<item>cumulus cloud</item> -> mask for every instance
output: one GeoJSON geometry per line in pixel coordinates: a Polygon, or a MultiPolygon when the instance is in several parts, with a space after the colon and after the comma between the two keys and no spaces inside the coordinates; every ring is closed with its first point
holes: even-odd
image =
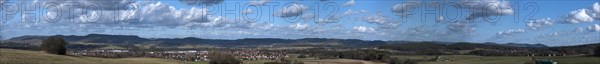
{"type": "Polygon", "coordinates": [[[134,18],[139,18],[139,22],[141,23],[158,24],[160,24],[158,26],[164,25],[171,26],[178,26],[186,23],[199,22],[197,23],[211,22],[215,22],[221,20],[221,17],[211,16],[208,15],[208,9],[204,8],[196,8],[194,7],[188,10],[181,9],[179,10],[172,6],[167,5],[160,2],[155,3],[147,5],[139,11],[139,14],[134,18]]]}
{"type": "Polygon", "coordinates": [[[475,24],[465,21],[460,21],[458,22],[450,23],[447,27],[447,29],[451,32],[453,32],[461,34],[469,34],[475,31],[476,30],[475,25],[475,24]]]}
{"type": "Polygon", "coordinates": [[[125,10],[134,8],[138,5],[134,3],[136,2],[132,0],[49,0],[42,2],[44,5],[44,7],[46,7],[50,9],[52,11],[61,11],[69,10],[68,8],[82,9],[95,10],[125,10]]]}
{"type": "Polygon", "coordinates": [[[299,16],[303,14],[308,8],[307,6],[300,4],[295,3],[287,7],[285,7],[279,11],[279,12],[275,14],[275,16],[284,17],[282,18],[292,17],[299,16]]]}
{"type": "Polygon", "coordinates": [[[461,0],[459,3],[460,8],[467,9],[471,12],[466,19],[469,20],[471,20],[483,17],[497,16],[508,15],[513,14],[514,12],[508,1],[490,0],[461,0]]]}
{"type": "Polygon", "coordinates": [[[369,23],[384,24],[388,22],[388,19],[380,14],[378,14],[371,16],[367,16],[363,18],[363,20],[369,23]]]}
{"type": "Polygon", "coordinates": [[[526,23],[527,27],[529,27],[529,29],[536,30],[540,29],[540,28],[554,25],[554,20],[551,20],[550,18],[546,18],[544,19],[530,20],[530,21],[526,23]]]}
{"type": "Polygon", "coordinates": [[[565,23],[566,22],[571,23],[577,23],[586,22],[590,22],[594,20],[592,17],[587,14],[586,13],[587,9],[578,9],[580,10],[572,11],[564,18],[565,23]]]}
{"type": "Polygon", "coordinates": [[[503,35],[501,36],[511,35],[519,33],[522,33],[526,31],[523,29],[516,29],[512,30],[514,29],[510,29],[506,31],[500,31],[495,34],[498,35],[503,35]]]}
{"type": "Polygon", "coordinates": [[[288,27],[295,30],[304,30],[308,28],[310,26],[307,24],[300,23],[296,23],[294,24],[290,24],[288,27]]]}
{"type": "Polygon", "coordinates": [[[180,2],[188,5],[205,5],[209,6],[221,3],[225,0],[179,0],[180,2]]]}
{"type": "Polygon", "coordinates": [[[406,2],[402,2],[404,3],[397,4],[392,7],[392,12],[393,12],[400,16],[404,16],[408,14],[411,14],[409,13],[414,11],[410,11],[415,9],[418,8],[421,3],[417,1],[408,1],[406,2]]]}
{"type": "Polygon", "coordinates": [[[580,9],[572,11],[567,15],[563,17],[563,21],[566,23],[578,23],[587,22],[591,22],[595,20],[600,20],[600,4],[597,3],[599,2],[597,2],[592,5],[592,6],[588,8],[580,9]]]}
{"type": "Polygon", "coordinates": [[[343,6],[354,6],[355,4],[355,0],[351,0],[343,4],[343,6]]]}
{"type": "Polygon", "coordinates": [[[270,1],[271,0],[252,0],[254,1],[250,1],[249,5],[254,6],[260,6],[265,4],[266,3],[270,1]]]}
{"type": "Polygon", "coordinates": [[[599,24],[595,24],[591,26],[588,26],[587,28],[589,31],[600,32],[600,25],[599,24]]]}
{"type": "Polygon", "coordinates": [[[107,19],[121,19],[121,17],[119,16],[115,16],[114,14],[124,15],[131,14],[129,13],[118,13],[114,11],[122,12],[126,12],[130,10],[134,10],[138,8],[138,6],[135,1],[127,0],[112,0],[108,1],[104,0],[48,0],[44,1],[33,1],[35,2],[39,2],[42,4],[46,4],[42,7],[47,9],[47,13],[44,14],[45,18],[41,18],[44,20],[50,20],[46,22],[67,21],[71,21],[72,19],[76,20],[73,22],[94,22],[99,21],[98,18],[103,18],[111,17],[107,19]]]}
{"type": "Polygon", "coordinates": [[[600,4],[597,2],[595,3],[589,8],[589,9],[593,12],[589,13],[588,14],[596,19],[600,19],[600,4]]]}
{"type": "Polygon", "coordinates": [[[374,32],[375,30],[375,29],[371,27],[361,26],[356,26],[351,29],[358,31],[359,32],[374,32]]]}
{"type": "MultiPolygon", "coordinates": [[[[57,5],[53,7],[48,7],[48,12],[44,14],[42,19],[49,18],[54,18],[59,19],[55,21],[53,20],[46,22],[50,22],[58,24],[79,24],[96,26],[97,25],[109,26],[118,27],[135,27],[140,28],[163,27],[169,27],[173,28],[183,26],[190,23],[201,23],[214,22],[222,20],[219,16],[213,16],[208,14],[208,9],[204,8],[199,8],[193,7],[189,9],[177,9],[173,6],[167,5],[163,3],[159,2],[153,2],[147,4],[139,5],[140,8],[132,9],[124,9],[114,8],[111,6],[105,8],[97,9],[77,8],[69,7],[70,3],[62,3],[57,5]]],[[[43,1],[46,3],[50,3],[53,1],[43,1]]],[[[134,3],[128,3],[131,4],[136,4],[134,3]]]]}
{"type": "Polygon", "coordinates": [[[378,28],[386,29],[390,29],[397,28],[399,25],[400,27],[400,22],[391,20],[386,17],[382,15],[380,14],[382,13],[377,13],[377,14],[369,16],[366,16],[362,18],[362,20],[367,22],[368,23],[377,24],[378,26],[378,28]]]}

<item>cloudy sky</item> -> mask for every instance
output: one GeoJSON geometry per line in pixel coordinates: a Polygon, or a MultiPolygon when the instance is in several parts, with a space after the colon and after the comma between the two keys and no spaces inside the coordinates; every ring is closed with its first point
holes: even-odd
{"type": "Polygon", "coordinates": [[[1,7],[0,11],[2,23],[2,34],[7,38],[29,35],[81,35],[94,34],[133,35],[148,38],[175,38],[192,37],[216,39],[265,38],[284,38],[288,39],[309,38],[326,38],[349,39],[378,40],[438,41],[463,42],[527,43],[534,44],[538,43],[555,46],[586,44],[600,42],[600,1],[596,0],[563,1],[557,0],[421,0],[381,0],[377,1],[369,0],[250,0],[246,1],[238,0],[112,0],[108,1],[102,0],[0,0],[1,7]]]}

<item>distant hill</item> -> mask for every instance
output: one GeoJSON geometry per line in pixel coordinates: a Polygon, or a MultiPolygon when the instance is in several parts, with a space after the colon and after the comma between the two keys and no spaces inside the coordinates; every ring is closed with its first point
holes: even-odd
{"type": "Polygon", "coordinates": [[[592,54],[594,49],[600,45],[600,43],[588,44],[579,45],[573,46],[563,46],[549,47],[544,45],[538,44],[523,44],[509,43],[505,44],[487,43],[473,43],[461,42],[449,44],[441,44],[433,42],[417,42],[415,43],[396,43],[392,44],[382,45],[377,48],[382,49],[388,49],[400,51],[410,51],[414,54],[425,54],[429,55],[450,54],[467,54],[472,55],[495,56],[524,56],[532,54],[549,56],[547,55],[588,55],[592,54]]]}
{"type": "MultiPolygon", "coordinates": [[[[288,39],[272,38],[248,38],[232,40],[218,39],[206,39],[193,37],[181,38],[143,38],[133,35],[117,35],[95,34],[90,34],[85,36],[67,35],[56,35],[64,38],[64,39],[72,44],[71,48],[95,48],[108,46],[129,47],[136,45],[148,45],[164,47],[171,47],[195,45],[209,46],[228,47],[246,47],[269,46],[274,46],[291,47],[295,46],[326,47],[378,47],[382,45],[398,44],[427,42],[428,43],[438,45],[452,45],[458,43],[469,43],[467,42],[449,42],[427,41],[384,41],[374,40],[374,41],[354,39],[341,39],[319,38],[288,39]]],[[[7,45],[13,44],[18,45],[39,45],[40,42],[49,36],[32,36],[30,35],[28,36],[15,37],[7,40],[8,44],[7,45]]],[[[496,46],[519,47],[533,47],[538,48],[549,47],[542,44],[526,44],[512,43],[500,44],[488,42],[489,43],[471,43],[473,44],[477,44],[477,46],[496,46]]],[[[18,47],[16,46],[7,46],[10,47],[18,47]]]]}
{"type": "MultiPolygon", "coordinates": [[[[322,47],[327,48],[370,48],[387,49],[391,50],[415,52],[418,54],[436,54],[440,53],[457,54],[465,54],[475,50],[477,54],[501,53],[510,54],[517,54],[522,55],[525,53],[548,54],[562,53],[571,55],[584,54],[589,54],[595,46],[600,46],[600,43],[579,45],[575,46],[559,46],[551,47],[541,44],[531,44],[509,43],[502,44],[489,42],[485,43],[457,42],[422,41],[388,41],[370,40],[348,39],[313,38],[293,39],[267,38],[248,38],[231,40],[219,39],[206,39],[193,37],[181,38],[143,38],[131,35],[116,35],[94,34],[91,34],[83,36],[67,35],[69,36],[61,35],[55,35],[63,38],[70,43],[66,48],[73,49],[123,49],[146,48],[178,48],[176,49],[185,48],[212,48],[217,47],[236,48],[240,47],[273,48],[280,48],[284,49],[287,47],[312,48],[318,48],[322,47]]],[[[19,37],[16,37],[9,39],[2,43],[1,48],[25,49],[36,50],[42,40],[43,40],[50,36],[23,36],[19,37]]]]}
{"type": "MultiPolygon", "coordinates": [[[[172,46],[195,45],[206,45],[226,47],[246,46],[263,46],[267,45],[286,46],[330,46],[353,47],[357,47],[376,46],[381,45],[387,43],[383,41],[369,41],[354,39],[339,39],[317,38],[291,39],[267,38],[249,38],[232,40],[216,39],[205,39],[192,37],[182,38],[142,38],[137,36],[127,35],[116,35],[94,34],[90,34],[85,36],[79,36],[71,35],[67,36],[61,35],[56,35],[64,38],[64,39],[72,44],[84,44],[107,45],[118,45],[127,47],[128,46],[139,44],[151,44],[163,46],[172,46]]],[[[44,39],[49,36],[22,36],[20,37],[15,37],[7,40],[7,42],[15,43],[19,43],[38,44],[44,39]]]]}
{"type": "Polygon", "coordinates": [[[539,44],[528,44],[514,43],[510,43],[502,44],[487,42],[487,43],[483,43],[483,44],[490,45],[498,45],[503,46],[518,47],[537,47],[535,48],[542,47],[549,47],[549,46],[542,44],[537,43],[539,44]]]}

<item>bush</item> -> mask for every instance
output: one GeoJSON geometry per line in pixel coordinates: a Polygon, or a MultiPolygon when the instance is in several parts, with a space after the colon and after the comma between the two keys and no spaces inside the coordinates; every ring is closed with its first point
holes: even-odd
{"type": "Polygon", "coordinates": [[[407,59],[392,58],[390,59],[389,60],[388,64],[417,64],[418,61],[417,60],[407,59]]]}
{"type": "Polygon", "coordinates": [[[209,57],[208,58],[210,59],[209,64],[242,64],[242,61],[237,59],[236,58],[232,56],[227,54],[217,53],[210,53],[209,57]]]}
{"type": "Polygon", "coordinates": [[[597,46],[595,50],[595,52],[594,56],[599,57],[600,57],[600,46],[597,46]]]}
{"type": "Polygon", "coordinates": [[[66,49],[65,47],[68,43],[67,42],[63,40],[63,38],[57,36],[54,36],[50,37],[43,41],[43,43],[41,45],[42,50],[47,53],[61,55],[66,55],[66,49]]]}
{"type": "Polygon", "coordinates": [[[303,54],[302,54],[298,56],[296,57],[298,58],[307,58],[307,56],[303,54]]]}

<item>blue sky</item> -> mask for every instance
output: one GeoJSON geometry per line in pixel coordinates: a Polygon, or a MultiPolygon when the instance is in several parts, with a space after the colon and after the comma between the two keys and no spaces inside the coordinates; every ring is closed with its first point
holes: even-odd
{"type": "Polygon", "coordinates": [[[0,4],[4,5],[0,16],[3,22],[2,34],[8,38],[26,35],[85,35],[94,33],[103,34],[128,35],[136,35],[147,38],[175,38],[192,37],[216,39],[265,38],[284,38],[288,39],[307,38],[327,38],[350,39],[379,40],[437,41],[464,42],[528,43],[533,44],[538,43],[555,46],[596,43],[600,42],[600,6],[596,0],[561,1],[557,0],[468,0],[382,0],[378,1],[366,0],[251,0],[247,1],[233,0],[115,0],[111,1],[97,0],[30,0],[26,1],[6,0],[0,0],[0,4]]]}

